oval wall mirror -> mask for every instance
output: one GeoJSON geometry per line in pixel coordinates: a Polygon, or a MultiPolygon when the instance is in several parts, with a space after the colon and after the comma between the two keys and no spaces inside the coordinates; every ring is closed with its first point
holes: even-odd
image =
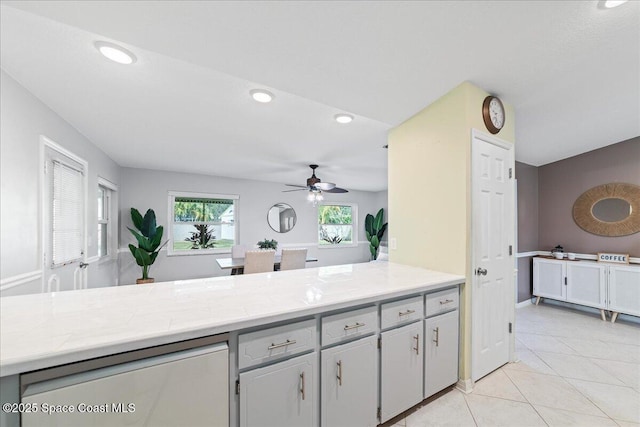
{"type": "Polygon", "coordinates": [[[290,205],[283,203],[274,204],[269,210],[267,218],[269,226],[275,231],[279,233],[285,233],[291,230],[295,226],[297,219],[295,211],[290,205]]]}
{"type": "Polygon", "coordinates": [[[579,227],[592,234],[611,237],[624,236],[640,232],[640,186],[626,183],[610,183],[591,188],[578,197],[573,207],[573,214],[574,220],[579,227]]]}
{"type": "Polygon", "coordinates": [[[594,217],[601,221],[608,222],[616,222],[624,220],[632,213],[631,204],[624,199],[616,198],[606,198],[608,199],[603,199],[595,203],[592,208],[592,213],[594,217]]]}

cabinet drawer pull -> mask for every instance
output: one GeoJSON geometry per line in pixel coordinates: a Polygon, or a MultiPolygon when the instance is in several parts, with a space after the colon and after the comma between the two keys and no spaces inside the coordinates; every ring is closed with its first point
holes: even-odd
{"type": "Polygon", "coordinates": [[[442,305],[454,302],[455,301],[451,299],[447,299],[443,301],[440,301],[440,305],[442,305]]]}
{"type": "Polygon", "coordinates": [[[339,386],[342,386],[342,364],[341,360],[337,362],[338,372],[338,373],[337,377],[339,386]]]}
{"type": "Polygon", "coordinates": [[[344,328],[345,331],[353,329],[356,329],[360,327],[364,327],[365,325],[365,323],[361,323],[357,322],[353,325],[345,325],[344,328]]]}
{"type": "Polygon", "coordinates": [[[277,348],[286,347],[286,346],[296,344],[296,340],[291,340],[287,339],[285,342],[277,344],[273,344],[273,342],[268,348],[268,350],[272,350],[277,348]]]}
{"type": "Polygon", "coordinates": [[[301,382],[301,386],[300,393],[301,391],[302,400],[305,400],[305,374],[303,371],[300,375],[301,382]]]}
{"type": "Polygon", "coordinates": [[[420,341],[419,338],[419,334],[417,334],[417,335],[413,337],[416,341],[416,347],[412,349],[415,350],[417,355],[419,355],[419,345],[420,341]]]}
{"type": "Polygon", "coordinates": [[[432,341],[436,344],[436,347],[440,346],[439,345],[439,326],[432,330],[435,332],[435,340],[432,341]]]}
{"type": "Polygon", "coordinates": [[[408,310],[404,312],[400,312],[398,313],[400,317],[407,315],[409,315],[415,313],[415,310],[409,309],[408,310]]]}

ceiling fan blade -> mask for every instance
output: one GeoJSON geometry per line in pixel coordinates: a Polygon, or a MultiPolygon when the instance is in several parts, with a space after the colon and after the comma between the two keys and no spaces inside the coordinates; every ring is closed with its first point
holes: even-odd
{"type": "Polygon", "coordinates": [[[336,187],[336,184],[328,182],[319,182],[315,184],[315,188],[316,187],[323,191],[328,191],[336,187]]]}
{"type": "Polygon", "coordinates": [[[305,188],[306,190],[307,186],[297,185],[289,184],[285,184],[283,185],[288,186],[294,187],[305,188]]]}
{"type": "Polygon", "coordinates": [[[281,192],[290,192],[299,191],[303,191],[307,190],[306,186],[305,188],[302,188],[290,190],[284,190],[281,192]]]}
{"type": "Polygon", "coordinates": [[[332,188],[334,189],[327,190],[324,192],[331,193],[346,193],[349,191],[347,190],[342,188],[336,187],[332,188]]]}

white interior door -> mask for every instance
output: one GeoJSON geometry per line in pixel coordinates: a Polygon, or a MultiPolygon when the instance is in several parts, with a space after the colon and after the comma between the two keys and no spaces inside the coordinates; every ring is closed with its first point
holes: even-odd
{"type": "Polygon", "coordinates": [[[510,354],[510,325],[514,318],[514,264],[513,260],[514,242],[514,187],[513,170],[514,164],[513,145],[490,136],[474,131],[472,139],[472,296],[472,380],[475,381],[508,362],[510,354]]]}
{"type": "Polygon", "coordinates": [[[87,162],[48,139],[42,137],[43,178],[42,183],[42,205],[43,279],[42,292],[52,292],[86,288],[86,222],[87,162]]]}

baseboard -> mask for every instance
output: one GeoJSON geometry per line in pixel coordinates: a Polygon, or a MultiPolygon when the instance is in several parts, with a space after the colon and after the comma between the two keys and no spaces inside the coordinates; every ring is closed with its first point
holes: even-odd
{"type": "Polygon", "coordinates": [[[530,298],[526,300],[515,304],[516,309],[518,309],[532,304],[532,299],[530,298]]]}
{"type": "Polygon", "coordinates": [[[460,380],[456,383],[455,388],[466,394],[468,394],[472,392],[473,391],[474,383],[471,379],[458,379],[460,380]]]}

